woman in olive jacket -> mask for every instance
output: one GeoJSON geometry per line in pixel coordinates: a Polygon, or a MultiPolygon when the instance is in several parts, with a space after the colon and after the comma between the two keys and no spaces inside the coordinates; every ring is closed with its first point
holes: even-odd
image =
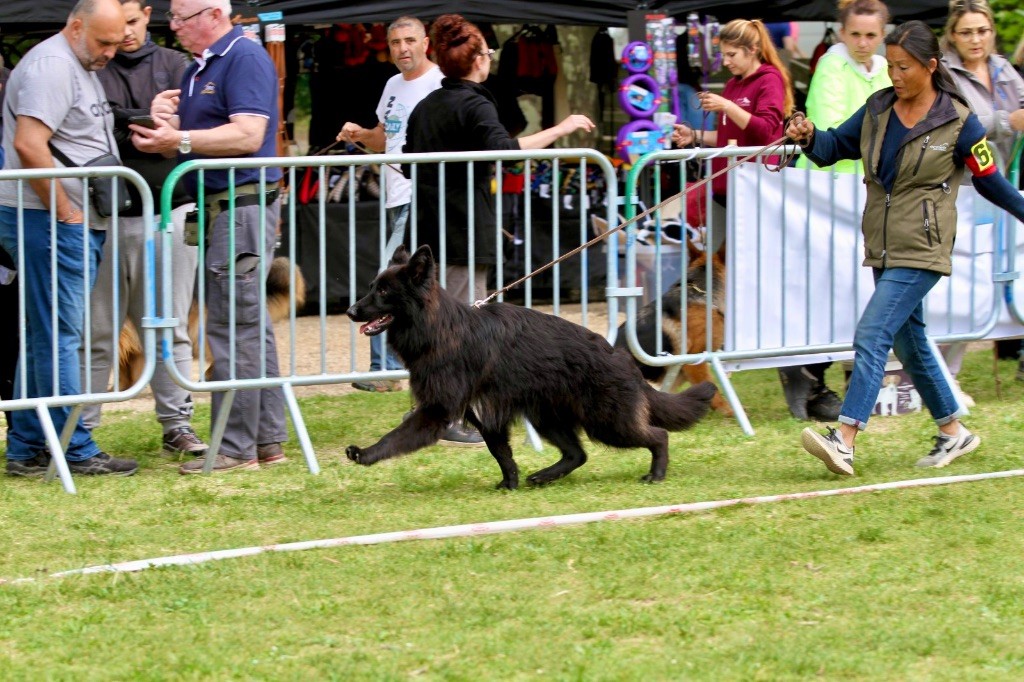
{"type": "Polygon", "coordinates": [[[853,475],[854,439],[866,426],[877,397],[890,347],[895,351],[940,429],[931,452],[916,462],[919,467],[942,467],[979,446],[981,440],[960,424],[960,408],[925,335],[923,299],[941,276],[950,274],[952,246],[956,235],[956,198],[965,167],[971,171],[973,183],[983,197],[1024,220],[1024,200],[1000,174],[983,127],[961,96],[941,62],[937,38],[923,22],[910,21],[894,29],[885,39],[887,66],[894,86],[873,94],[862,108],[836,129],[821,131],[805,118],[790,122],[786,135],[800,141],[807,155],[817,164],[827,166],[840,159],[863,159],[868,190],[862,228],[865,240],[865,265],[872,267],[876,288],[856,326],[854,368],[839,419],[839,430],[829,427],[823,435],[809,428],[802,431],[802,446],[836,474],[853,475]]]}

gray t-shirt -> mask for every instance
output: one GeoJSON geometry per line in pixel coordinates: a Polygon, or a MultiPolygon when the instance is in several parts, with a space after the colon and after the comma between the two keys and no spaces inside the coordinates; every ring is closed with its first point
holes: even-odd
{"type": "MultiPolygon", "coordinates": [[[[113,117],[102,86],[96,74],[85,70],[75,55],[63,34],[59,33],[32,48],[19,62],[13,70],[6,86],[3,110],[3,145],[6,157],[5,170],[22,169],[21,161],[14,148],[15,122],[17,115],[29,116],[39,120],[54,132],[50,142],[78,166],[106,153],[118,154],[112,135],[113,117]]],[[[18,206],[18,184],[14,181],[0,182],[0,205],[18,206]]],[[[61,181],[71,201],[79,208],[83,207],[82,179],[65,179],[61,181]]],[[[25,181],[23,188],[23,207],[39,209],[48,208],[25,181]]],[[[90,226],[96,229],[104,226],[102,220],[93,211],[90,226]]],[[[54,157],[55,166],[62,167],[62,163],[54,157]]]]}

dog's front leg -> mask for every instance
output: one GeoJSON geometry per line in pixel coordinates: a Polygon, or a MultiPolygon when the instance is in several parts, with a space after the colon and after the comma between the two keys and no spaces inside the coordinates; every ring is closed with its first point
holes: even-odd
{"type": "Polygon", "coordinates": [[[432,444],[438,441],[450,422],[442,410],[431,410],[418,407],[397,427],[383,437],[380,441],[364,450],[355,445],[350,445],[346,450],[346,455],[351,461],[364,465],[370,465],[382,460],[406,454],[432,444]]]}
{"type": "Polygon", "coordinates": [[[509,440],[509,432],[507,423],[499,429],[493,431],[484,426],[473,410],[469,408],[465,415],[466,421],[479,430],[490,452],[497,462],[502,474],[502,480],[497,484],[496,489],[517,490],[519,483],[519,475],[518,466],[514,459],[509,440]]]}

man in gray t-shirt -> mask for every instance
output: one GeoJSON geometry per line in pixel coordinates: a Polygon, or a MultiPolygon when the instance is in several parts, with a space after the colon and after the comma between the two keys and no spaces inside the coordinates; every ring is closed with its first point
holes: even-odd
{"type": "MultiPolygon", "coordinates": [[[[105,93],[95,71],[106,65],[106,58],[98,66],[88,69],[77,56],[65,30],[38,44],[23,58],[12,72],[5,90],[3,118],[3,143],[6,159],[6,169],[13,170],[31,167],[64,167],[62,163],[52,155],[46,143],[51,144],[78,166],[107,153],[118,154],[112,131],[113,117],[105,93]],[[19,131],[30,140],[40,156],[50,155],[50,164],[42,165],[44,159],[31,158],[24,161],[15,150],[15,138],[19,131]],[[30,138],[25,133],[26,125],[34,129],[30,138]]],[[[69,202],[65,204],[58,195],[57,216],[62,219],[69,217],[72,208],[83,209],[82,184],[80,179],[64,179],[61,184],[69,202]]],[[[24,207],[41,209],[50,207],[49,182],[43,181],[43,191],[33,184],[34,191],[24,191],[24,207]]],[[[0,205],[17,206],[18,199],[16,182],[0,183],[0,205]]],[[[105,229],[105,225],[96,224],[99,217],[93,212],[90,216],[90,228],[105,229]]]]}
{"type": "MultiPolygon", "coordinates": [[[[84,332],[85,309],[106,234],[95,219],[84,225],[82,181],[76,180],[52,183],[46,179],[35,179],[21,185],[13,181],[0,182],[0,246],[12,256],[25,291],[26,355],[20,358],[14,398],[81,394],[79,352],[84,332]],[[52,260],[56,261],[55,280],[51,280],[52,260]],[[55,306],[58,324],[52,324],[55,306]]],[[[117,153],[112,140],[112,118],[104,92],[94,72],[104,67],[125,37],[125,19],[118,0],[80,0],[74,7],[62,32],[31,49],[13,70],[5,88],[3,145],[8,169],[52,169],[59,166],[50,149],[51,143],[77,165],[107,153],[117,153]]],[[[8,435],[6,472],[10,475],[42,476],[50,463],[46,438],[34,409],[13,412],[8,435]]],[[[134,461],[114,458],[101,451],[79,419],[67,447],[66,457],[72,473],[130,475],[138,468],[134,461]]],[[[72,409],[66,407],[50,409],[56,433],[61,433],[72,409]]]]}

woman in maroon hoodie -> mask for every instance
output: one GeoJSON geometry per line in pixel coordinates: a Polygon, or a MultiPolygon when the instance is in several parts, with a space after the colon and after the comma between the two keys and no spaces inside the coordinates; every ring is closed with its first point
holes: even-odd
{"type": "MultiPolygon", "coordinates": [[[[783,121],[793,112],[794,102],[790,78],[776,51],[768,31],[762,21],[737,19],[726,24],[719,33],[723,63],[734,76],[726,82],[722,95],[706,92],[700,93],[702,109],[721,115],[717,131],[695,131],[686,126],[677,126],[673,138],[677,145],[725,146],[732,145],[759,147],[772,143],[783,136],[783,121]]],[[[807,420],[812,416],[830,421],[838,418],[841,401],[825,382],[825,372],[831,362],[786,367],[779,370],[787,405],[796,419],[807,420]]],[[[711,250],[717,251],[725,242],[727,173],[712,180],[713,200],[710,229],[711,250]]],[[[724,167],[731,159],[720,158],[711,161],[714,172],[724,167]]],[[[777,163],[777,158],[769,157],[769,161],[777,163]]]]}
{"type": "MultiPolygon", "coordinates": [[[[693,145],[717,147],[732,144],[743,146],[764,146],[783,136],[783,119],[792,113],[794,100],[790,78],[775,49],[769,33],[762,21],[737,19],[726,24],[719,33],[723,64],[733,75],[726,84],[722,95],[706,92],[699,93],[702,109],[720,115],[717,131],[696,131],[685,125],[676,125],[672,140],[680,147],[693,145]]],[[[716,252],[724,242],[727,177],[724,173],[712,182],[713,197],[711,247],[716,252]]],[[[730,159],[720,158],[712,161],[714,172],[725,167],[730,159]]]]}

